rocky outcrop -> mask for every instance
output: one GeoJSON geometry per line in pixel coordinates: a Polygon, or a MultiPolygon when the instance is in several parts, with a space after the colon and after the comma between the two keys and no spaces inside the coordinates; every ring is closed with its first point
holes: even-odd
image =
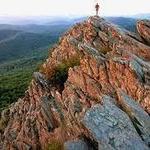
{"type": "Polygon", "coordinates": [[[119,103],[123,111],[125,111],[128,115],[136,128],[138,132],[142,138],[147,144],[148,145],[150,145],[150,118],[148,114],[141,108],[139,104],[134,101],[136,100],[134,100],[123,92],[121,91],[122,92],[118,92],[119,98],[119,103]]]}
{"type": "MultiPolygon", "coordinates": [[[[35,150],[40,149],[49,149],[52,147],[66,148],[70,150],[80,147],[79,149],[106,149],[122,149],[126,150],[135,149],[141,149],[145,150],[149,149],[150,143],[150,120],[149,116],[150,110],[150,47],[145,43],[149,37],[149,28],[140,28],[145,31],[139,32],[141,36],[122,30],[112,24],[107,22],[103,19],[98,17],[90,17],[89,19],[72,27],[60,40],[57,46],[54,47],[49,57],[42,66],[40,71],[35,73],[33,79],[26,92],[26,96],[10,106],[5,116],[7,116],[0,128],[1,149],[6,150],[11,150],[15,149],[24,150],[31,149],[35,150]],[[144,36],[140,33],[145,33],[144,36]]],[[[1,116],[1,122],[5,118],[1,116]]],[[[140,22],[138,22],[138,29],[139,27],[140,22]]]]}
{"type": "Polygon", "coordinates": [[[141,20],[143,21],[139,21],[137,25],[137,28],[140,35],[145,41],[146,42],[150,45],[150,21],[148,20],[141,20]]]}
{"type": "Polygon", "coordinates": [[[65,149],[68,150],[80,150],[78,149],[83,150],[88,150],[89,149],[88,146],[84,141],[80,140],[75,140],[77,141],[69,141],[64,144],[65,149]]]}
{"type": "MultiPolygon", "coordinates": [[[[97,141],[99,142],[100,149],[114,149],[118,150],[122,149],[124,150],[131,149],[135,149],[144,150],[149,149],[146,145],[138,135],[135,129],[135,128],[129,118],[128,115],[115,105],[114,102],[115,100],[110,97],[106,96],[105,95],[102,99],[103,105],[96,105],[87,111],[83,119],[83,123],[92,133],[92,134],[96,140],[97,141]],[[106,146],[106,148],[102,146],[101,147],[101,143],[106,146]]],[[[146,126],[147,124],[149,127],[150,122],[150,118],[148,118],[146,126]]],[[[144,135],[148,134],[150,134],[145,132],[144,135]]],[[[147,131],[150,131],[147,127],[147,131]]],[[[146,136],[149,138],[150,136],[146,136]]]]}

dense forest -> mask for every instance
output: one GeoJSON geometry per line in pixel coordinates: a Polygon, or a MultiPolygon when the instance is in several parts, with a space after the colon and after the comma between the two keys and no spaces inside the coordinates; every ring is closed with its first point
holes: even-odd
{"type": "Polygon", "coordinates": [[[27,88],[32,78],[32,73],[35,71],[37,71],[46,57],[47,53],[48,50],[46,49],[44,50],[43,50],[41,54],[40,53],[38,57],[35,56],[31,58],[28,58],[18,59],[15,61],[8,62],[0,65],[0,111],[8,106],[13,102],[14,102],[20,97],[24,96],[25,91],[27,88]]]}

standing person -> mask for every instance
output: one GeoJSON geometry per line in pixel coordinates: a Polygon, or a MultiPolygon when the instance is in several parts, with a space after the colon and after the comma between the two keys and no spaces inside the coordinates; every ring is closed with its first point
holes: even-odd
{"type": "Polygon", "coordinates": [[[99,10],[100,7],[98,3],[95,5],[96,12],[96,16],[98,16],[99,10]]]}

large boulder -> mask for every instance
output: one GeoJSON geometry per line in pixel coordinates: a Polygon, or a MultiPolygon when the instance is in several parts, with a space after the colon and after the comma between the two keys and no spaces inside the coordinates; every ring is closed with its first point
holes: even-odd
{"type": "Polygon", "coordinates": [[[83,123],[87,129],[88,128],[91,133],[99,144],[101,150],[106,149],[112,149],[121,150],[119,149],[126,150],[144,150],[149,149],[142,140],[135,129],[130,119],[127,114],[117,107],[114,102],[115,100],[110,97],[106,96],[104,96],[102,101],[103,105],[96,105],[87,111],[84,117],[83,122],[83,123]]]}
{"type": "Polygon", "coordinates": [[[118,90],[119,102],[119,103],[123,111],[124,110],[126,112],[132,121],[138,132],[147,145],[150,145],[150,118],[148,114],[144,111],[138,103],[125,93],[124,92],[120,90],[119,92],[118,90]]]}
{"type": "Polygon", "coordinates": [[[88,147],[88,146],[84,141],[80,140],[75,140],[73,141],[67,141],[64,145],[65,150],[90,150],[88,147]]]}

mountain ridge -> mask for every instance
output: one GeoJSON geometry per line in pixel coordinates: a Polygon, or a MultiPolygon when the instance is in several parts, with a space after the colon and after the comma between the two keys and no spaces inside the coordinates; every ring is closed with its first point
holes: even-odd
{"type": "Polygon", "coordinates": [[[60,150],[64,147],[68,150],[81,149],[100,149],[104,150],[111,149],[139,149],[148,150],[150,142],[150,120],[149,116],[150,110],[150,61],[150,48],[147,43],[150,43],[149,38],[147,38],[147,34],[143,34],[143,30],[149,33],[150,27],[147,27],[150,22],[139,21],[137,25],[140,36],[121,29],[99,17],[94,16],[81,23],[78,23],[69,30],[61,37],[59,43],[51,51],[51,53],[46,61],[42,66],[39,72],[35,72],[31,82],[24,98],[20,99],[6,110],[1,113],[0,132],[1,145],[2,149],[17,149],[21,150],[34,149],[49,149],[53,147],[59,147],[60,150]]]}

